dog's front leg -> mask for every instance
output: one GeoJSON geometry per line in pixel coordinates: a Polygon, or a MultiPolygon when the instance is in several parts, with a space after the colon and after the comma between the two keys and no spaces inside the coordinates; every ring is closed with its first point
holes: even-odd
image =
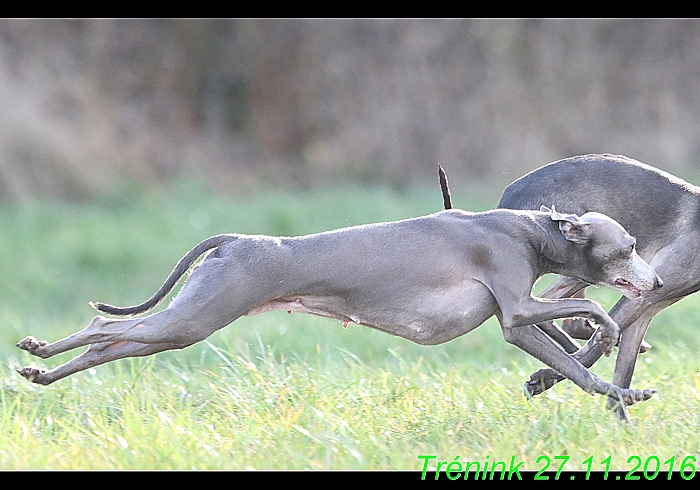
{"type": "Polygon", "coordinates": [[[548,288],[539,295],[540,298],[553,299],[557,299],[571,296],[585,288],[587,284],[577,279],[566,276],[559,276],[548,288]]]}
{"type": "MultiPolygon", "coordinates": [[[[673,303],[678,299],[656,302],[640,303],[648,300],[643,298],[634,302],[623,298],[613,308],[610,313],[611,317],[618,321],[622,333],[613,381],[614,385],[624,388],[629,388],[640,344],[649,322],[657,312],[673,303]]],[[[548,368],[543,368],[532,374],[526,386],[531,396],[537,396],[555,384],[565,379],[560,373],[548,368]]],[[[572,355],[585,367],[589,368],[604,354],[595,337],[598,333],[597,331],[590,340],[577,352],[572,355]]]]}
{"type": "MultiPolygon", "coordinates": [[[[524,384],[530,396],[535,396],[540,394],[566,378],[556,371],[549,368],[543,368],[530,375],[530,379],[524,384]]],[[[599,329],[597,329],[587,343],[577,351],[570,354],[586,368],[590,368],[593,364],[605,354],[599,339],[603,332],[599,329]]]]}
{"type": "Polygon", "coordinates": [[[601,326],[589,343],[592,343],[591,347],[600,348],[605,355],[610,354],[619,337],[619,327],[598,303],[589,299],[581,298],[548,299],[528,297],[526,298],[505,300],[503,293],[500,298],[497,297],[502,314],[502,326],[507,327],[519,327],[548,322],[556,319],[574,317],[586,317],[601,326]]]}
{"type": "Polygon", "coordinates": [[[518,327],[503,327],[504,338],[510,343],[518,347],[563,375],[585,391],[591,394],[607,395],[620,402],[621,406],[631,405],[638,402],[647,400],[653,396],[655,390],[640,390],[622,389],[603,380],[592,373],[572,357],[563,351],[545,334],[536,327],[531,325],[518,327]]]}
{"type": "MultiPolygon", "coordinates": [[[[566,378],[561,370],[528,351],[528,346],[524,344],[528,337],[523,335],[516,335],[507,327],[523,327],[536,324],[551,324],[554,319],[578,316],[590,319],[602,325],[614,325],[606,330],[602,328],[598,328],[590,340],[579,350],[573,354],[572,358],[585,370],[604,354],[608,354],[617,341],[619,328],[599,304],[589,299],[573,298],[548,299],[539,297],[535,298],[530,297],[518,302],[512,301],[505,304],[514,304],[519,306],[517,311],[513,308],[505,311],[510,315],[504,315],[503,323],[505,339],[511,338],[514,344],[541,360],[551,367],[541,369],[532,374],[524,386],[530,396],[538,395],[566,378]],[[549,320],[542,319],[549,316],[549,320]],[[517,343],[523,343],[523,347],[517,343]]],[[[540,329],[534,326],[532,331],[536,338],[540,338],[540,329]]],[[[558,350],[557,346],[550,342],[546,342],[558,350]]],[[[544,344],[545,340],[541,339],[539,344],[544,344]]],[[[563,278],[562,282],[566,282],[567,278],[563,278]]],[[[573,285],[573,280],[568,284],[573,285]]]]}
{"type": "Polygon", "coordinates": [[[650,398],[653,394],[654,390],[635,390],[623,389],[606,382],[594,375],[576,359],[563,351],[545,334],[532,324],[563,317],[578,316],[588,318],[601,325],[591,342],[599,344],[603,351],[609,350],[616,343],[619,333],[617,325],[597,303],[586,299],[568,299],[550,300],[531,298],[508,302],[509,308],[501,308],[500,318],[505,339],[541,361],[556,371],[559,375],[567,378],[589,393],[606,394],[627,405],[650,398]]]}
{"type": "MultiPolygon", "coordinates": [[[[572,339],[575,338],[588,340],[594,334],[595,330],[586,319],[580,318],[569,318],[563,320],[561,328],[551,321],[538,324],[538,327],[541,329],[556,341],[570,354],[576,352],[581,347],[572,339]]],[[[584,292],[587,284],[583,282],[573,278],[565,276],[560,276],[554,283],[539,295],[540,298],[555,299],[570,297],[585,298],[584,292]]]]}

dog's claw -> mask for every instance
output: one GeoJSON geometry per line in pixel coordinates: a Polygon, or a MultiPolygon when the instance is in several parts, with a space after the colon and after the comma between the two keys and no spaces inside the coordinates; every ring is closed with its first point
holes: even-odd
{"type": "Polygon", "coordinates": [[[17,370],[18,375],[19,374],[29,381],[34,383],[41,384],[45,384],[42,379],[46,371],[32,366],[28,366],[17,370]]]}
{"type": "Polygon", "coordinates": [[[16,344],[17,347],[28,352],[33,355],[43,357],[40,349],[49,344],[45,341],[38,341],[34,336],[28,336],[23,339],[16,344]]]}

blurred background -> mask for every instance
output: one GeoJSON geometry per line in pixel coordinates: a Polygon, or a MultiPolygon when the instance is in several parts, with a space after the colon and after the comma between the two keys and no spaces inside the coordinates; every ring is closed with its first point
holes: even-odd
{"type": "Polygon", "coordinates": [[[452,183],[484,184],[499,189],[524,173],[551,161],[581,153],[604,152],[624,154],[692,180],[700,169],[700,20],[337,20],[13,20],[0,20],[0,200],[22,201],[37,196],[79,201],[106,195],[123,181],[147,188],[167,186],[173,179],[194,178],[221,192],[236,193],[268,183],[296,188],[328,183],[386,184],[399,189],[429,179],[434,182],[438,161],[446,168],[452,183]]]}

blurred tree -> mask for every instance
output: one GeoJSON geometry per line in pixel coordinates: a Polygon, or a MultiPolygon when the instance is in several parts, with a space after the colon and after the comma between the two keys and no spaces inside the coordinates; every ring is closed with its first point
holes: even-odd
{"type": "Polygon", "coordinates": [[[193,174],[223,188],[237,190],[267,179],[305,184],[329,178],[403,185],[434,174],[437,161],[443,163],[454,180],[488,180],[501,186],[536,166],[574,154],[605,151],[625,154],[680,174],[696,171],[700,154],[700,20],[388,20],[354,19],[70,20],[0,19],[0,194],[7,199],[47,194],[81,200],[107,191],[123,178],[155,186],[175,176],[193,174]]]}

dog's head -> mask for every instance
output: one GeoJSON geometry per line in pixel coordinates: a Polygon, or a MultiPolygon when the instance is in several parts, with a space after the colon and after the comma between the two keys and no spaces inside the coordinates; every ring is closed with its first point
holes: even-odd
{"type": "Polygon", "coordinates": [[[618,222],[603,214],[595,212],[587,212],[580,217],[574,214],[559,214],[553,205],[551,209],[542,206],[540,210],[549,213],[552,220],[557,222],[561,233],[573,246],[569,248],[572,253],[571,262],[574,268],[570,272],[579,279],[597,285],[606,286],[619,291],[630,299],[639,298],[642,292],[657,289],[662,286],[663,282],[652,268],[635,251],[636,241],[618,222]]]}

